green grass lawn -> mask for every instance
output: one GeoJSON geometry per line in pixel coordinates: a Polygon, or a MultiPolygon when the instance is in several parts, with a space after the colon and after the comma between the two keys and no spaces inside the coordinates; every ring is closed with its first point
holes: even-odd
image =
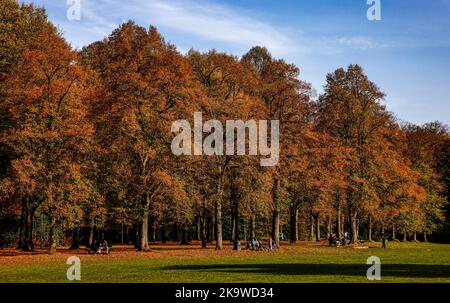
{"type": "MultiPolygon", "coordinates": [[[[370,248],[362,249],[308,245],[289,246],[285,244],[280,252],[232,252],[229,247],[225,251],[216,252],[212,249],[203,251],[192,245],[187,247],[172,247],[156,246],[149,252],[135,252],[131,250],[124,252],[117,251],[107,256],[94,256],[79,254],[81,261],[81,282],[362,282],[379,283],[366,280],[366,272],[369,267],[366,263],[368,256],[378,256],[381,260],[382,282],[450,282],[450,245],[444,245],[421,243],[401,243],[393,242],[388,244],[388,249],[380,249],[378,243],[367,244],[370,248]]],[[[0,282],[69,282],[66,278],[66,271],[69,266],[64,261],[74,252],[66,251],[51,255],[42,254],[32,255],[8,256],[0,255],[0,282]]]]}

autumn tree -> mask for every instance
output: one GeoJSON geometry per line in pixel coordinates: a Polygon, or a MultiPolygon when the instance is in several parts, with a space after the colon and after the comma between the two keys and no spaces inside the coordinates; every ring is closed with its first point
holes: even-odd
{"type": "Polygon", "coordinates": [[[446,175],[449,171],[445,171],[446,155],[449,140],[448,133],[448,127],[439,122],[435,122],[419,126],[411,124],[405,124],[403,128],[406,135],[407,146],[403,153],[411,160],[413,168],[418,172],[418,183],[424,187],[426,191],[426,200],[419,211],[424,214],[423,223],[420,229],[415,229],[411,230],[413,233],[422,232],[424,236],[424,240],[427,241],[427,236],[441,228],[445,220],[445,208],[448,203],[445,196],[446,184],[446,175]]]}
{"type": "Polygon", "coordinates": [[[78,202],[85,199],[84,188],[88,182],[84,177],[84,173],[87,168],[83,158],[92,148],[93,127],[86,119],[86,107],[84,103],[84,95],[83,72],[79,65],[77,55],[70,47],[53,26],[48,25],[42,28],[24,52],[18,64],[14,66],[4,83],[6,87],[6,97],[3,104],[12,122],[1,138],[2,142],[14,151],[17,156],[11,163],[17,196],[22,202],[22,210],[21,247],[26,250],[33,250],[32,236],[33,216],[39,207],[48,214],[50,221],[50,251],[54,251],[56,245],[55,230],[58,221],[67,222],[72,218],[77,207],[78,202]]]}
{"type": "Polygon", "coordinates": [[[159,195],[169,192],[172,184],[171,164],[172,154],[170,150],[171,125],[173,121],[182,117],[186,117],[185,113],[194,107],[197,102],[202,99],[189,65],[173,46],[165,42],[154,27],[147,30],[130,21],[120,26],[105,40],[87,47],[84,51],[84,56],[90,67],[98,72],[104,92],[97,101],[96,110],[99,115],[96,122],[102,146],[114,157],[111,165],[114,175],[120,186],[128,191],[127,198],[139,214],[140,230],[139,249],[148,249],[148,224],[151,203],[155,201],[159,195]]]}
{"type": "MultiPolygon", "coordinates": [[[[384,136],[385,140],[383,145],[374,146],[374,156],[372,169],[374,177],[370,181],[370,187],[369,185],[371,200],[365,201],[364,208],[368,218],[368,238],[372,241],[372,228],[375,223],[379,227],[380,235],[385,238],[385,231],[390,225],[392,230],[392,237],[395,238],[395,232],[399,218],[404,218],[407,216],[418,219],[421,217],[421,207],[424,200],[424,190],[418,182],[418,174],[411,166],[410,161],[404,157],[404,151],[406,147],[405,136],[397,124],[392,124],[384,128],[384,136]]],[[[414,226],[418,227],[417,221],[414,226]]]]}
{"type": "MultiPolygon", "coordinates": [[[[203,108],[204,112],[204,119],[219,121],[222,125],[226,125],[226,120],[236,120],[247,121],[254,118],[260,112],[261,102],[257,99],[249,94],[255,82],[255,78],[252,72],[243,65],[236,57],[214,51],[203,54],[192,50],[188,53],[187,57],[197,78],[205,89],[208,102],[203,108]]],[[[214,188],[214,200],[213,204],[214,214],[216,245],[216,249],[222,249],[223,230],[222,223],[222,207],[224,187],[227,175],[227,171],[230,166],[235,165],[242,159],[228,155],[224,149],[223,154],[217,153],[205,159],[211,168],[211,173],[213,176],[214,184],[205,183],[214,188]]]]}
{"type": "Polygon", "coordinates": [[[324,94],[319,97],[319,111],[321,128],[342,141],[342,145],[355,149],[355,159],[349,169],[349,177],[347,191],[347,196],[353,243],[358,240],[357,224],[358,216],[363,210],[364,203],[370,199],[370,180],[373,176],[373,145],[384,145],[382,133],[383,128],[392,118],[381,103],[384,95],[375,84],[368,79],[359,65],[350,65],[347,70],[341,68],[328,75],[324,94]]]}
{"type": "Polygon", "coordinates": [[[305,125],[308,121],[308,115],[306,114],[310,108],[309,104],[310,98],[310,85],[298,79],[300,72],[295,65],[286,63],[283,59],[273,59],[266,48],[259,47],[255,47],[242,57],[242,62],[252,68],[258,78],[259,84],[257,88],[252,93],[262,99],[265,104],[265,112],[263,118],[269,120],[275,120],[279,121],[279,134],[280,140],[279,144],[280,152],[278,164],[271,171],[273,184],[272,185],[272,237],[279,246],[280,226],[280,216],[282,200],[280,196],[282,186],[281,181],[287,167],[286,159],[293,151],[294,142],[301,142],[305,125]]]}
{"type": "MultiPolygon", "coordinates": [[[[25,50],[36,37],[36,33],[46,26],[50,26],[44,10],[36,7],[30,4],[20,4],[14,0],[2,0],[0,3],[0,96],[1,103],[6,97],[6,91],[7,87],[5,81],[10,74],[13,67],[17,66],[25,50]]],[[[10,183],[12,180],[7,178],[11,175],[11,167],[10,162],[16,157],[14,152],[7,144],[0,144],[0,180],[5,177],[4,184],[10,183]]],[[[14,123],[5,104],[0,105],[0,135],[4,132],[14,123]]],[[[0,208],[8,209],[9,208],[20,209],[19,201],[5,194],[3,202],[0,204],[0,208]]],[[[8,192],[11,190],[4,189],[8,192]]]]}

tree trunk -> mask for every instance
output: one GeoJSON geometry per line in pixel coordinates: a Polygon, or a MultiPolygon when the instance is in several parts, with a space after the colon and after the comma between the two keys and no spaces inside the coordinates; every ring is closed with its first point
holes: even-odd
{"type": "Polygon", "coordinates": [[[88,244],[90,248],[93,243],[94,237],[94,232],[95,224],[94,226],[94,222],[93,218],[89,227],[89,231],[88,244]]]}
{"type": "Polygon", "coordinates": [[[297,239],[298,241],[297,234],[298,230],[297,229],[297,219],[298,211],[297,207],[293,206],[292,206],[290,210],[290,243],[296,243],[297,239]]]}
{"type": "Polygon", "coordinates": [[[149,249],[148,240],[148,220],[149,212],[148,210],[144,210],[143,219],[141,223],[140,240],[139,249],[140,251],[147,250],[149,249]]]}
{"type": "Polygon", "coordinates": [[[173,224],[172,235],[172,239],[175,243],[176,242],[179,240],[179,228],[178,224],[174,223],[176,224],[173,224]]]}
{"type": "Polygon", "coordinates": [[[73,229],[72,234],[72,243],[70,249],[79,249],[80,241],[79,232],[80,234],[80,228],[76,227],[78,228],[73,229]]]}
{"type": "Polygon", "coordinates": [[[27,219],[26,212],[27,206],[24,199],[22,202],[21,213],[21,219],[19,229],[18,249],[26,250],[26,244],[25,246],[26,241],[25,238],[27,226],[27,219]]]}
{"type": "Polygon", "coordinates": [[[239,204],[237,203],[235,203],[234,208],[234,235],[233,248],[234,250],[238,250],[239,235],[239,204]]]}
{"type": "Polygon", "coordinates": [[[423,234],[424,242],[428,242],[427,235],[427,234],[425,231],[423,234]]]}
{"type": "Polygon", "coordinates": [[[19,238],[19,247],[24,251],[33,251],[34,249],[33,235],[34,219],[34,214],[35,210],[32,210],[29,205],[29,198],[25,198],[22,204],[22,211],[20,231],[19,238]]]}
{"type": "Polygon", "coordinates": [[[136,249],[139,249],[140,247],[140,231],[141,229],[140,222],[136,222],[134,228],[134,245],[136,249]]]}
{"type": "Polygon", "coordinates": [[[161,241],[162,243],[166,243],[166,234],[165,225],[161,225],[161,241]]]}
{"type": "Polygon", "coordinates": [[[121,245],[124,245],[124,225],[122,221],[121,226],[121,245]]]}
{"type": "Polygon", "coordinates": [[[206,214],[202,214],[204,215],[200,218],[200,237],[201,241],[202,249],[206,249],[207,247],[206,230],[206,214]]]}
{"type": "Polygon", "coordinates": [[[384,248],[386,248],[386,244],[385,229],[383,225],[381,231],[382,244],[382,248],[386,249],[384,248]]]}
{"type": "Polygon", "coordinates": [[[342,225],[342,211],[341,209],[342,207],[339,203],[337,213],[337,229],[338,239],[342,239],[343,238],[342,225]]]}
{"type": "Polygon", "coordinates": [[[49,248],[48,252],[51,253],[56,252],[57,245],[56,232],[56,222],[54,218],[51,218],[49,233],[49,248]]]}
{"type": "Polygon", "coordinates": [[[280,214],[278,210],[274,210],[273,212],[272,221],[272,238],[275,242],[278,247],[279,247],[280,241],[280,214]]]}
{"type": "MultiPolygon", "coordinates": [[[[210,226],[211,230],[209,239],[210,243],[212,240],[217,241],[217,234],[216,221],[215,211],[211,217],[211,222],[210,226]]],[[[223,235],[223,232],[222,233],[223,235]]]]}
{"type": "Polygon", "coordinates": [[[29,215],[29,223],[27,241],[27,245],[29,249],[29,251],[33,251],[34,249],[33,233],[34,227],[34,218],[35,210],[31,209],[29,215]]]}
{"type": "Polygon", "coordinates": [[[413,239],[416,243],[418,241],[417,238],[417,232],[414,232],[413,235],[413,239]]]}
{"type": "Polygon", "coordinates": [[[316,218],[316,234],[315,236],[316,242],[320,242],[321,238],[320,229],[320,213],[317,213],[316,218]]]}
{"type": "Polygon", "coordinates": [[[215,200],[215,208],[214,206],[215,214],[215,227],[216,241],[216,245],[215,249],[217,250],[221,250],[223,246],[223,236],[222,215],[222,205],[223,185],[224,171],[220,167],[219,172],[220,176],[219,177],[217,191],[217,196],[215,200]]]}
{"type": "Polygon", "coordinates": [[[392,239],[393,241],[396,240],[396,228],[395,223],[392,223],[392,239]]]}
{"type": "Polygon", "coordinates": [[[368,241],[371,242],[372,242],[372,218],[373,217],[369,216],[368,229],[368,241]]]}
{"type": "Polygon", "coordinates": [[[314,231],[314,225],[315,220],[313,215],[311,213],[310,218],[310,241],[313,241],[315,232],[314,231]]]}
{"type": "Polygon", "coordinates": [[[188,245],[187,234],[186,228],[184,225],[182,228],[182,234],[181,241],[180,245],[188,245]]]}
{"type": "Polygon", "coordinates": [[[231,219],[232,219],[231,226],[231,237],[230,242],[233,243],[234,243],[236,239],[235,237],[236,231],[235,232],[236,224],[236,219],[234,209],[234,205],[232,206],[231,219]]]}
{"type": "Polygon", "coordinates": [[[272,192],[273,211],[272,218],[272,238],[275,242],[278,248],[279,246],[280,248],[280,216],[278,190],[279,184],[279,180],[275,177],[272,192]]]}
{"type": "Polygon", "coordinates": [[[357,212],[355,211],[351,211],[350,215],[351,231],[351,242],[353,243],[357,243],[358,239],[357,226],[357,212]]]}
{"type": "Polygon", "coordinates": [[[196,235],[197,239],[195,240],[201,240],[201,221],[200,216],[197,220],[196,235]]]}
{"type": "Polygon", "coordinates": [[[359,226],[360,220],[358,219],[356,219],[356,231],[355,229],[356,233],[356,239],[358,240],[360,239],[359,234],[359,226]]]}
{"type": "Polygon", "coordinates": [[[235,169],[233,169],[230,176],[231,188],[230,198],[232,205],[232,221],[233,227],[232,236],[233,246],[233,250],[238,250],[239,238],[239,204],[238,189],[235,181],[236,179],[236,173],[235,169]]]}
{"type": "Polygon", "coordinates": [[[250,218],[250,240],[255,239],[256,239],[256,224],[255,219],[253,215],[251,215],[250,218]]]}
{"type": "Polygon", "coordinates": [[[208,214],[206,218],[206,226],[205,224],[206,232],[206,240],[209,244],[211,242],[212,238],[212,219],[210,213],[209,215],[209,211],[207,211],[208,214]]]}
{"type": "Polygon", "coordinates": [[[407,240],[407,233],[405,228],[403,231],[403,241],[406,242],[407,240]]]}
{"type": "Polygon", "coordinates": [[[152,222],[151,224],[149,219],[148,227],[149,231],[149,237],[148,241],[150,242],[154,242],[156,241],[155,236],[156,236],[154,224],[153,220],[151,220],[152,222]]]}
{"type": "Polygon", "coordinates": [[[156,231],[155,224],[155,220],[149,213],[148,230],[149,230],[148,237],[148,242],[155,242],[156,240],[156,231]]]}
{"type": "Polygon", "coordinates": [[[140,234],[139,251],[148,250],[149,248],[148,240],[149,222],[149,210],[151,201],[151,197],[149,192],[148,191],[145,193],[145,197],[143,214],[141,225],[140,234]]]}
{"type": "Polygon", "coordinates": [[[332,234],[332,217],[330,216],[328,216],[327,225],[327,230],[326,237],[327,237],[332,234]]]}

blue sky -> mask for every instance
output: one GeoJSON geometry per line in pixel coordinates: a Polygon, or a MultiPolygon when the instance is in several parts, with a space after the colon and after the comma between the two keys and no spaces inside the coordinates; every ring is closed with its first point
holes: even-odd
{"type": "Polygon", "coordinates": [[[301,79],[312,83],[313,87],[320,93],[327,73],[353,63],[362,65],[370,79],[379,85],[387,95],[385,102],[389,110],[394,112],[398,118],[419,124],[439,120],[450,125],[450,0],[381,0],[381,21],[369,21],[365,15],[369,7],[366,0],[292,0],[288,1],[262,0],[231,0],[225,1],[209,0],[81,0],[81,21],[69,21],[66,16],[68,6],[66,0],[27,0],[26,2],[46,7],[49,17],[62,31],[69,42],[77,48],[107,36],[120,23],[130,19],[145,27],[155,25],[168,41],[174,44],[181,52],[185,52],[192,47],[204,51],[212,48],[241,56],[253,45],[265,45],[275,57],[281,57],[297,65],[301,71],[301,79]]]}

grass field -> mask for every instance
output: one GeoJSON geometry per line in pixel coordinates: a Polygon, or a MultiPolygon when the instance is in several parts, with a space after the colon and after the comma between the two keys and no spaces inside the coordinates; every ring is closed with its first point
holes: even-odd
{"type": "Polygon", "coordinates": [[[81,258],[81,282],[363,282],[378,283],[366,280],[366,272],[369,267],[366,263],[368,256],[378,256],[381,260],[381,268],[382,282],[450,282],[450,245],[443,245],[423,243],[403,243],[393,242],[388,244],[388,249],[381,249],[379,243],[366,244],[363,248],[342,247],[338,248],[308,243],[300,243],[295,246],[285,244],[280,250],[271,252],[233,251],[228,244],[223,251],[216,252],[211,244],[207,250],[201,250],[196,242],[186,247],[173,244],[151,245],[151,252],[137,252],[130,247],[116,247],[111,255],[88,255],[84,250],[72,251],[63,248],[51,256],[42,251],[38,251],[32,254],[9,249],[0,250],[0,282],[69,282],[66,278],[67,265],[66,260],[69,256],[76,255],[81,258]]]}

